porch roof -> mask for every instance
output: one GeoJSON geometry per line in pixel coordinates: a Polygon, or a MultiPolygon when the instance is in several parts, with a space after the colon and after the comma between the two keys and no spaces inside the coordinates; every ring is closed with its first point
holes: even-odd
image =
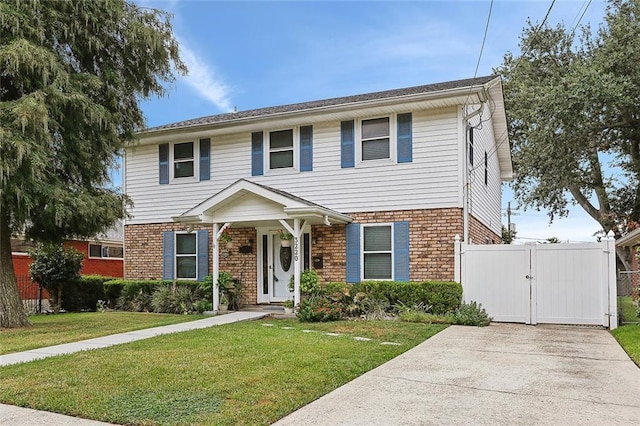
{"type": "Polygon", "coordinates": [[[182,215],[171,217],[176,222],[189,224],[208,223],[240,223],[244,226],[269,226],[273,224],[279,224],[278,220],[301,219],[310,224],[350,223],[353,219],[347,215],[309,201],[284,191],[243,179],[240,179],[221,191],[186,211],[182,215]]]}

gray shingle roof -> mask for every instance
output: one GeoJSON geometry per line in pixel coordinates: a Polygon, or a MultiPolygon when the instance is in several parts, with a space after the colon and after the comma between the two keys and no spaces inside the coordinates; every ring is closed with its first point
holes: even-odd
{"type": "Polygon", "coordinates": [[[435,92],[481,85],[495,79],[496,75],[488,76],[410,87],[335,98],[278,106],[241,111],[207,116],[168,124],[145,129],[144,131],[153,131],[218,123],[231,122],[241,119],[256,118],[274,114],[296,112],[331,106],[345,105],[374,100],[379,100],[418,94],[435,92]]]}

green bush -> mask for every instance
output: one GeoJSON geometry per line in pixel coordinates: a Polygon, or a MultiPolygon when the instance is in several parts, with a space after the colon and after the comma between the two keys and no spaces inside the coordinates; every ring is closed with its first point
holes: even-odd
{"type": "Polygon", "coordinates": [[[120,310],[135,311],[141,312],[153,310],[152,301],[152,295],[156,288],[163,287],[182,287],[186,287],[192,289],[198,298],[202,298],[204,294],[202,282],[187,280],[168,281],[154,280],[132,280],[119,279],[115,280],[104,282],[104,292],[109,301],[109,307],[115,308],[120,310]]]}
{"type": "Polygon", "coordinates": [[[63,301],[63,308],[68,311],[95,310],[99,300],[106,300],[106,296],[104,292],[104,282],[115,279],[113,277],[93,276],[83,276],[78,280],[73,282],[69,285],[65,287],[63,301]]]}
{"type": "MultiPolygon", "coordinates": [[[[316,270],[311,269],[307,269],[302,272],[300,276],[300,291],[302,295],[319,295],[323,292],[319,283],[319,277],[316,270]]],[[[292,292],[294,291],[294,275],[292,274],[288,283],[289,291],[292,292]]]]}
{"type": "Polygon", "coordinates": [[[412,306],[423,304],[431,307],[431,313],[436,314],[445,314],[456,310],[460,305],[462,298],[462,288],[461,284],[452,282],[404,282],[382,281],[366,281],[361,283],[351,284],[350,294],[365,293],[370,300],[386,300],[389,307],[396,306],[402,304],[412,306]]]}
{"type": "Polygon", "coordinates": [[[175,287],[167,285],[168,286],[160,286],[156,287],[151,297],[151,305],[154,312],[160,313],[189,314],[198,311],[198,307],[196,306],[201,299],[198,295],[198,288],[194,286],[188,286],[180,285],[175,287]]]}
{"type": "Polygon", "coordinates": [[[298,319],[303,322],[319,322],[336,321],[341,319],[343,313],[342,306],[338,303],[324,296],[315,296],[302,300],[296,313],[298,319]]]}
{"type": "Polygon", "coordinates": [[[465,303],[461,304],[459,308],[453,313],[453,323],[458,325],[481,326],[485,326],[489,325],[492,319],[488,315],[482,305],[472,300],[469,304],[465,303]]]}

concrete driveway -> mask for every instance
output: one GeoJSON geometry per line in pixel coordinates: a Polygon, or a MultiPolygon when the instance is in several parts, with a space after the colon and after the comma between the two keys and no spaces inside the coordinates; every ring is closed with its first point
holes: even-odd
{"type": "Polygon", "coordinates": [[[465,424],[624,425],[637,424],[640,418],[640,370],[628,357],[609,333],[602,329],[561,326],[531,326],[507,324],[495,324],[484,328],[452,326],[415,348],[284,418],[277,425],[321,424],[326,425],[384,425],[465,424]]]}

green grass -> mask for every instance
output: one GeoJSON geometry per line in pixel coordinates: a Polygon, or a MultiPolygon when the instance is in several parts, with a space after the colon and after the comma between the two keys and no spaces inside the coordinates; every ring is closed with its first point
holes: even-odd
{"type": "Polygon", "coordinates": [[[636,324],[627,324],[619,327],[611,331],[612,334],[634,362],[640,367],[640,325],[636,324]]]}
{"type": "Polygon", "coordinates": [[[637,312],[638,306],[634,304],[631,297],[626,296],[624,297],[620,297],[620,311],[619,315],[621,316],[623,322],[632,322],[636,323],[640,322],[640,318],[637,316],[637,312]]]}
{"type": "Polygon", "coordinates": [[[107,335],[201,319],[203,315],[183,315],[119,312],[72,313],[53,315],[37,315],[29,317],[34,327],[17,329],[0,329],[0,354],[5,354],[83,340],[107,335]]]}
{"type": "Polygon", "coordinates": [[[332,323],[300,323],[295,320],[269,320],[246,322],[163,336],[104,349],[41,360],[29,363],[4,367],[0,370],[0,402],[115,423],[142,425],[180,424],[201,425],[269,424],[420,343],[445,328],[445,326],[407,323],[396,321],[344,321],[332,323]],[[353,340],[354,336],[367,337],[370,341],[353,340]],[[397,342],[399,346],[381,345],[382,342],[397,342]],[[341,333],[341,336],[327,336],[325,332],[341,333]]]}

